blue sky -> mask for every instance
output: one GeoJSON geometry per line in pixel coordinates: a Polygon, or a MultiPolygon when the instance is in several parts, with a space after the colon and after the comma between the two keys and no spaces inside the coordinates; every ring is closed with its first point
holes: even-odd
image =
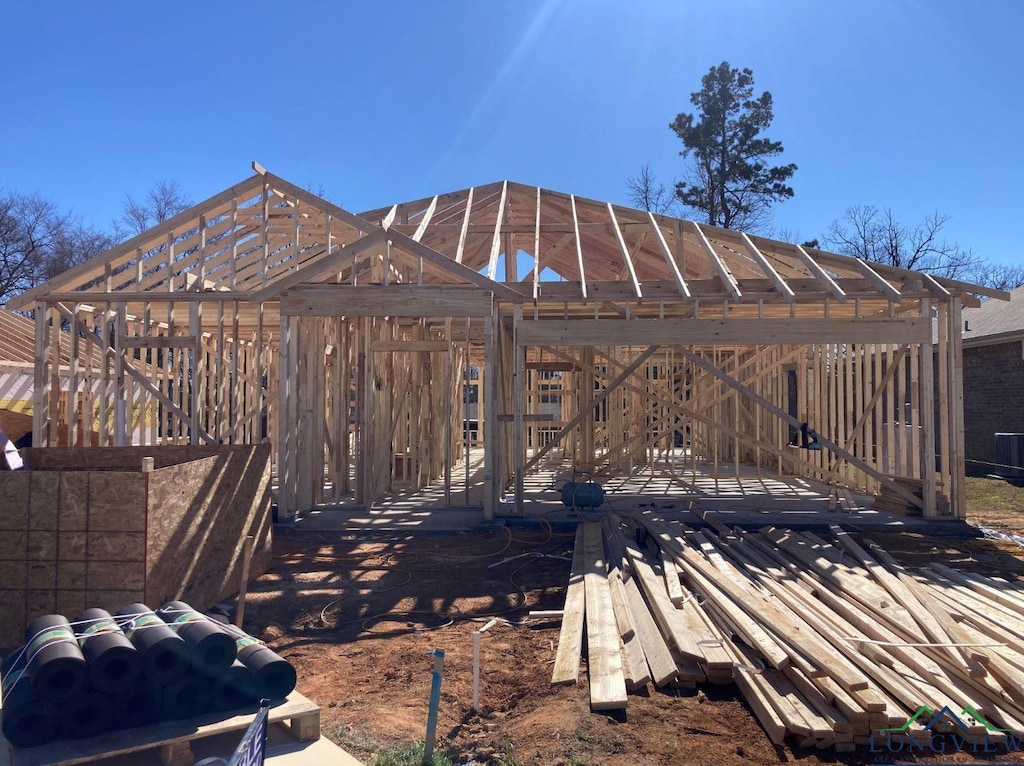
{"type": "Polygon", "coordinates": [[[1019,136],[1024,118],[1023,2],[1015,0],[704,0],[547,0],[360,3],[322,2],[65,2],[9,2],[0,17],[0,187],[41,193],[100,226],[118,214],[125,194],[142,195],[157,179],[176,179],[198,201],[249,175],[251,159],[298,184],[324,187],[331,199],[355,211],[505,178],[619,203],[627,200],[623,181],[647,161],[665,182],[682,172],[678,141],[667,125],[688,103],[707,68],[723,60],[754,70],[757,89],[774,93],[776,120],[768,135],[785,143],[784,160],[798,163],[793,199],[775,208],[775,225],[805,238],[817,236],[851,204],[889,206],[908,224],[935,210],[949,216],[945,234],[991,261],[1018,261],[1024,151],[1019,136]]]}

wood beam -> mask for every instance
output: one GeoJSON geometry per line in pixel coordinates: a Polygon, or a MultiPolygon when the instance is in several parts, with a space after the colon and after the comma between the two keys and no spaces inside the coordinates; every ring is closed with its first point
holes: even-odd
{"type": "Polygon", "coordinates": [[[751,239],[746,233],[740,232],[740,236],[752,255],[774,286],[777,291],[784,297],[786,301],[791,303],[795,300],[795,295],[793,291],[770,262],[759,250],[751,239]]]}
{"type": "Polygon", "coordinates": [[[611,203],[607,203],[607,208],[616,238],[619,244],[622,254],[624,260],[629,273],[635,294],[635,297],[639,300],[643,298],[640,283],[637,276],[633,262],[627,247],[620,227],[611,203]]]}
{"type": "Polygon", "coordinates": [[[806,318],[784,319],[728,319],[627,319],[525,320],[520,329],[518,342],[522,345],[562,346],[674,344],[701,345],[765,345],[821,343],[868,343],[885,342],[900,343],[929,342],[930,320],[922,318],[834,319],[806,318]]]}
{"type": "Polygon", "coordinates": [[[464,216],[459,235],[455,258],[455,262],[461,264],[463,259],[473,205],[474,195],[474,187],[471,187],[468,192],[464,216]]]}
{"type": "Polygon", "coordinates": [[[379,285],[308,285],[295,288],[281,295],[280,310],[282,315],[328,316],[464,317],[486,316],[490,314],[490,293],[477,287],[392,284],[387,286],[379,285]]]}
{"type": "Polygon", "coordinates": [[[650,224],[655,234],[655,238],[671,273],[671,274],[684,301],[690,301],[692,298],[689,288],[683,276],[677,263],[670,250],[659,225],[656,220],[653,213],[648,212],[650,224]]]}
{"type": "MultiPolygon", "coordinates": [[[[487,271],[487,278],[493,281],[496,280],[497,272],[497,262],[499,254],[501,250],[501,232],[504,215],[508,199],[507,188],[507,181],[504,181],[502,187],[501,196],[497,212],[497,216],[491,243],[490,253],[487,271]]],[[[510,257],[506,252],[506,258],[510,257]]]]}
{"type": "Polygon", "coordinates": [[[718,254],[697,222],[688,222],[692,227],[714,270],[720,278],[726,290],[735,301],[739,302],[743,298],[735,277],[718,254]]]}
{"type": "Polygon", "coordinates": [[[579,273],[582,297],[585,301],[587,298],[587,286],[582,249],[579,220],[577,209],[575,196],[571,196],[570,198],[574,229],[579,273]]]}

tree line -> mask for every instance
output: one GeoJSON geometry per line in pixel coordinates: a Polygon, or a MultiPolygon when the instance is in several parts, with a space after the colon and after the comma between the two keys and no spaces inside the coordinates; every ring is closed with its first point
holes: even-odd
{"type": "MultiPolygon", "coordinates": [[[[797,170],[797,164],[774,164],[784,151],[782,144],[763,135],[774,119],[772,96],[768,90],[755,97],[752,70],[734,68],[727,61],[712,67],[702,79],[702,89],[691,94],[690,100],[697,110],[678,114],[668,126],[684,144],[680,154],[686,160],[682,177],[669,188],[657,180],[648,163],[626,182],[627,196],[636,207],[662,214],[689,214],[698,222],[741,231],[762,232],[787,242],[798,239],[791,232],[771,230],[771,206],[795,194],[788,182],[797,170]]],[[[950,217],[936,212],[910,224],[900,220],[891,208],[856,204],[846,209],[819,237],[801,244],[876,262],[1007,290],[1024,285],[1024,264],[995,263],[945,237],[942,230],[950,217]]]]}

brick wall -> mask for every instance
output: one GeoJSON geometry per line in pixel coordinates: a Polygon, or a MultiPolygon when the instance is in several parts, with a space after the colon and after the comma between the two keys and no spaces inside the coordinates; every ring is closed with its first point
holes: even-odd
{"type": "Polygon", "coordinates": [[[965,450],[967,474],[983,474],[992,472],[992,467],[969,462],[973,460],[995,462],[994,433],[999,432],[1024,433],[1024,362],[1021,341],[995,345],[963,348],[965,450]]]}

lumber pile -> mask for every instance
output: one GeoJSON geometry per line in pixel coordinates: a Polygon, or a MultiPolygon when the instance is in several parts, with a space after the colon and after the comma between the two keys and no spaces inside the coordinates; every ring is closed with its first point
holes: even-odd
{"type": "MultiPolygon", "coordinates": [[[[923,512],[921,507],[910,502],[904,497],[898,494],[888,487],[883,486],[872,504],[873,508],[884,512],[910,516],[921,516],[923,512]]],[[[914,495],[919,499],[923,499],[923,482],[919,479],[915,479],[903,477],[891,477],[894,482],[914,495]]],[[[947,498],[939,493],[936,497],[936,508],[939,515],[947,515],[949,511],[949,503],[947,498]]]]}
{"type": "Polygon", "coordinates": [[[585,629],[592,709],[626,708],[627,693],[653,682],[656,686],[735,682],[774,744],[795,736],[798,745],[846,751],[895,739],[914,747],[952,726],[963,741],[996,746],[1024,730],[1024,585],[953,570],[938,563],[912,573],[871,541],[858,542],[836,525],[824,536],[766,527],[755,534],[728,528],[712,516],[702,531],[639,513],[579,525],[552,683],[577,682],[585,629]]]}

